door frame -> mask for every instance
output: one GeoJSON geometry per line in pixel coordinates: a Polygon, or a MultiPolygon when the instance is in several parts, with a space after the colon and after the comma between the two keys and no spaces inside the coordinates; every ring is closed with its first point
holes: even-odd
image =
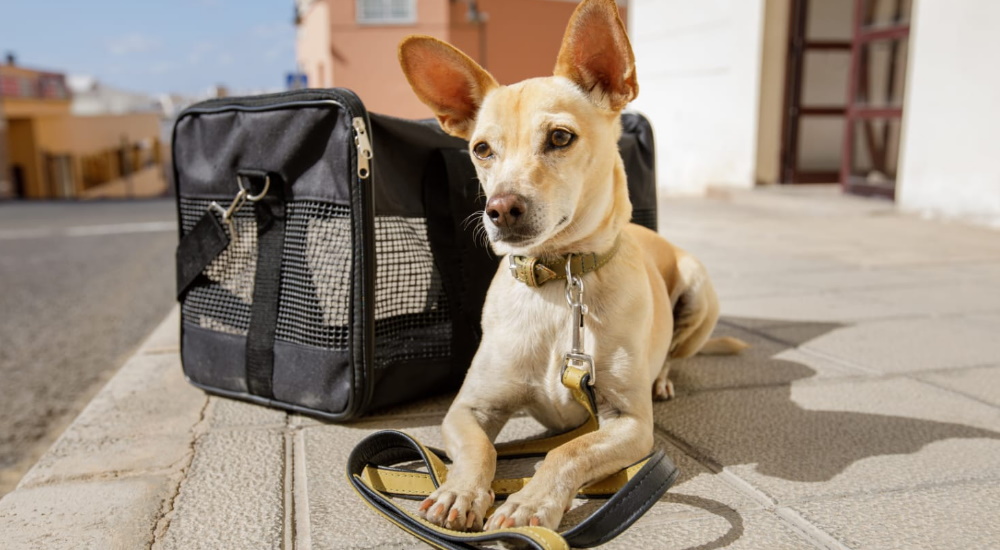
{"type": "MultiPolygon", "coordinates": [[[[891,41],[890,65],[887,83],[887,96],[891,97],[897,85],[904,84],[896,82],[896,64],[900,41],[910,36],[910,22],[901,23],[902,0],[896,0],[894,22],[888,25],[866,26],[866,21],[873,18],[874,0],[854,0],[852,57],[848,88],[848,100],[845,123],[840,174],[839,179],[844,192],[869,196],[880,196],[895,200],[896,181],[892,180],[892,186],[884,185],[877,186],[869,184],[865,178],[853,174],[855,128],[857,124],[864,124],[865,139],[873,165],[884,164],[887,160],[890,126],[887,121],[897,120],[902,124],[903,104],[896,106],[873,107],[859,102],[859,89],[868,87],[868,45],[879,42],[891,41]],[[876,119],[886,120],[883,128],[881,150],[878,147],[872,122],[876,119]]],[[[866,90],[864,99],[868,99],[866,90]]]]}
{"type": "Polygon", "coordinates": [[[788,44],[785,77],[785,96],[783,113],[780,170],[782,183],[832,183],[840,181],[840,171],[803,171],[798,166],[798,148],[800,121],[803,116],[846,117],[848,105],[802,106],[802,93],[805,57],[809,51],[851,51],[853,46],[852,40],[808,40],[806,36],[809,4],[810,0],[792,0],[788,28],[788,44]]]}

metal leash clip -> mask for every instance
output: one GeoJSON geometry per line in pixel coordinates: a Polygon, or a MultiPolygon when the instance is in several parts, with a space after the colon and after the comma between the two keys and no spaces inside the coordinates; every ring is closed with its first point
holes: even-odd
{"type": "Polygon", "coordinates": [[[243,185],[243,178],[240,174],[236,177],[239,190],[235,198],[230,204],[228,208],[223,208],[217,201],[212,201],[209,206],[209,210],[213,210],[219,214],[223,222],[229,227],[231,239],[235,241],[239,241],[239,238],[234,217],[236,213],[247,201],[256,202],[263,198],[268,193],[270,185],[270,177],[265,175],[265,181],[263,189],[259,194],[251,195],[249,190],[243,185]]]}
{"type": "Polygon", "coordinates": [[[567,282],[566,293],[566,298],[572,312],[571,321],[572,346],[570,352],[564,355],[564,369],[571,366],[589,372],[589,378],[588,385],[593,386],[596,381],[596,371],[592,356],[586,353],[584,349],[584,318],[588,313],[588,308],[584,301],[584,284],[580,277],[572,274],[571,266],[572,262],[572,255],[568,255],[565,268],[567,282]]]}

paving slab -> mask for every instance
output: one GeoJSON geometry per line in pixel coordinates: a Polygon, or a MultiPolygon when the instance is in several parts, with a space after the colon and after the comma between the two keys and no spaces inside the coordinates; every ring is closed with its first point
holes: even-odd
{"type": "Polygon", "coordinates": [[[287,423],[289,414],[281,410],[268,408],[246,402],[226,398],[212,397],[205,415],[210,429],[267,428],[284,428],[287,423]]]}
{"type": "Polygon", "coordinates": [[[909,286],[896,288],[867,290],[851,294],[855,297],[886,305],[891,308],[892,316],[949,316],[968,315],[978,313],[1000,312],[1000,292],[996,292],[998,281],[985,279],[983,280],[967,280],[957,284],[937,284],[925,286],[909,286]]]}
{"type": "Polygon", "coordinates": [[[252,430],[214,431],[201,436],[196,442],[194,458],[166,519],[170,525],[154,547],[165,550],[174,549],[267,548],[280,549],[285,543],[285,435],[280,431],[261,429],[252,430]]]}
{"type": "Polygon", "coordinates": [[[789,294],[777,296],[734,298],[721,303],[720,308],[722,316],[763,319],[781,322],[805,322],[852,323],[860,321],[900,317],[900,307],[890,303],[871,299],[871,296],[863,296],[853,293],[822,292],[806,294],[789,294]]]}
{"type": "Polygon", "coordinates": [[[886,550],[961,550],[997,548],[1000,541],[1000,484],[965,483],[916,489],[911,491],[852,495],[848,498],[815,501],[794,507],[803,516],[842,542],[845,547],[886,550]]]}
{"type": "Polygon", "coordinates": [[[146,339],[141,345],[138,353],[145,354],[166,353],[179,351],[180,325],[180,306],[175,306],[168,315],[146,339]]]}
{"type": "Polygon", "coordinates": [[[139,471],[154,472],[175,469],[188,458],[190,451],[191,427],[199,421],[207,399],[202,392],[193,388],[183,379],[177,354],[135,355],[90,403],[73,423],[22,480],[20,484],[27,487],[61,480],[139,471]]]}
{"type": "MultiPolygon", "coordinates": [[[[717,548],[755,550],[759,549],[780,550],[797,550],[818,548],[818,546],[771,512],[745,512],[723,509],[710,509],[709,513],[693,518],[659,517],[649,514],[616,539],[601,547],[602,549],[627,550],[647,549],[654,550],[683,550],[717,548]]],[[[699,498],[695,497],[684,502],[691,507],[700,507],[699,498]]]]}
{"type": "Polygon", "coordinates": [[[414,544],[414,538],[384,519],[366,505],[354,492],[346,478],[346,462],[349,454],[356,444],[368,434],[383,428],[399,429],[416,437],[426,445],[440,445],[439,429],[422,422],[415,423],[400,419],[391,423],[362,423],[339,426],[320,426],[301,429],[301,440],[296,447],[304,457],[305,490],[295,495],[298,526],[296,533],[300,547],[305,546],[301,538],[308,537],[309,547],[319,549],[358,549],[391,548],[414,544]]]}
{"type": "Polygon", "coordinates": [[[164,476],[153,476],[70,483],[22,488],[7,494],[0,502],[0,522],[3,548],[13,550],[30,550],[125,549],[148,548],[153,541],[155,524],[171,494],[172,487],[176,482],[164,476]]]}
{"type": "Polygon", "coordinates": [[[921,379],[942,387],[957,391],[987,403],[1000,407],[1000,362],[996,366],[962,369],[955,369],[942,372],[929,373],[920,375],[921,379]]]}
{"type": "Polygon", "coordinates": [[[690,446],[693,453],[716,463],[781,504],[821,497],[858,492],[902,490],[932,483],[976,479],[989,483],[1000,482],[1000,409],[915,381],[906,379],[834,380],[776,388],[742,389],[700,393],[654,406],[657,427],[690,446]]]}
{"type": "MultiPolygon", "coordinates": [[[[991,318],[949,317],[923,317],[864,322],[833,329],[800,344],[804,351],[814,351],[883,373],[903,373],[927,370],[970,367],[1000,362],[1000,315],[991,318]]],[[[792,329],[788,327],[762,328],[764,333],[783,339],[792,329]]]]}
{"type": "Polygon", "coordinates": [[[732,272],[717,273],[713,271],[710,275],[712,283],[721,302],[726,304],[730,299],[775,296],[785,295],[789,290],[789,286],[786,282],[774,280],[769,273],[754,273],[732,272]]]}
{"type": "MultiPolygon", "coordinates": [[[[757,332],[726,323],[718,326],[712,337],[736,337],[748,343],[749,347],[736,356],[697,356],[673,362],[669,372],[679,398],[691,393],[723,389],[769,386],[786,386],[793,382],[815,379],[856,376],[865,374],[850,365],[800,350],[796,346],[767,337],[757,332]]],[[[811,334],[821,334],[840,326],[836,324],[810,324],[806,329],[811,334]]]]}

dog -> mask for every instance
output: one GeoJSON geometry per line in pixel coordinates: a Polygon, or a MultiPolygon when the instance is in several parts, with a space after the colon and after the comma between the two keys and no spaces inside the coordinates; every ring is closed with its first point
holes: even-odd
{"type": "Polygon", "coordinates": [[[584,0],[574,12],[564,35],[553,76],[502,86],[466,54],[431,36],[409,36],[399,46],[401,68],[418,98],[431,108],[444,131],[467,141],[487,202],[481,218],[495,254],[505,257],[491,283],[482,312],[483,338],[464,381],[442,424],[443,440],[452,465],[445,482],[418,506],[423,517],[436,525],[461,531],[536,525],[555,529],[579,489],[645,457],[653,447],[653,399],[668,399],[675,394],[668,376],[669,363],[702,352],[736,353],[746,344],[731,338],[708,340],[718,318],[718,301],[703,265],[649,229],[630,223],[631,210],[623,162],[618,151],[621,111],[638,93],[633,52],[614,0],[584,0]],[[513,413],[525,410],[550,430],[568,430],[586,422],[587,414],[560,381],[573,330],[565,283],[558,280],[568,254],[591,257],[597,268],[579,276],[584,286],[586,352],[592,355],[599,428],[551,450],[529,482],[486,517],[496,497],[489,488],[497,467],[494,439],[513,413]]]}

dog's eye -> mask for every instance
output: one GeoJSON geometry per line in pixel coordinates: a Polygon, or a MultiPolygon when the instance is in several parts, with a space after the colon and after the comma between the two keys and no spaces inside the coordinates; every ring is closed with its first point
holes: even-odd
{"type": "Polygon", "coordinates": [[[489,145],[485,142],[479,142],[474,146],[473,151],[476,157],[482,160],[485,160],[493,156],[493,152],[489,145]]]}
{"type": "Polygon", "coordinates": [[[551,132],[549,136],[549,144],[551,148],[564,148],[570,145],[576,136],[567,130],[557,129],[551,132]]]}

